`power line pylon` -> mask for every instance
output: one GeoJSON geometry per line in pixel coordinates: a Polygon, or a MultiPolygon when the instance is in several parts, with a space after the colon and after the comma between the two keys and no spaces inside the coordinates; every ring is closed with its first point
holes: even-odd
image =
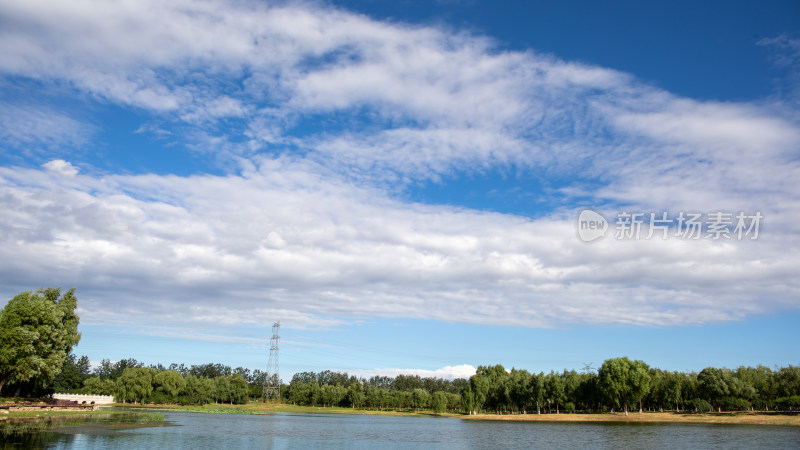
{"type": "Polygon", "coordinates": [[[264,400],[274,398],[280,401],[280,387],[279,364],[279,332],[280,322],[273,322],[272,331],[272,337],[270,341],[270,349],[268,365],[266,375],[264,380],[263,393],[262,395],[264,400]]]}

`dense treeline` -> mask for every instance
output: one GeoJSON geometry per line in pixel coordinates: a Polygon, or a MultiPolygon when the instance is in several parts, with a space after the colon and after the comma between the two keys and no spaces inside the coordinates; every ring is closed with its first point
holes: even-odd
{"type": "Polygon", "coordinates": [[[92,372],[88,360],[85,356],[78,359],[70,353],[65,363],[60,375],[55,378],[54,389],[61,392],[107,395],[113,395],[117,402],[152,403],[203,404],[212,402],[238,404],[245,403],[249,400],[260,398],[265,374],[259,370],[253,371],[240,367],[233,369],[228,366],[213,363],[189,366],[175,364],[165,367],[160,364],[147,367],[133,359],[126,359],[113,363],[106,359],[92,372]]]}
{"type": "Polygon", "coordinates": [[[516,369],[507,372],[501,365],[481,366],[461,391],[462,410],[471,413],[512,413],[609,412],[633,409],[653,411],[669,410],[694,412],[760,410],[800,410],[800,367],[790,366],[774,370],[764,366],[730,369],[709,367],[698,373],[671,372],[650,367],[642,361],[632,361],[625,357],[606,360],[598,370],[551,372],[538,374],[516,369]]]}
{"type": "MultiPolygon", "coordinates": [[[[732,369],[708,367],[699,372],[664,371],[624,357],[606,360],[598,370],[529,373],[518,369],[506,370],[502,365],[480,366],[470,379],[423,378],[415,375],[377,376],[366,379],[340,372],[329,371],[296,373],[289,383],[281,385],[281,399],[299,405],[326,407],[334,406],[380,410],[432,410],[436,412],[498,413],[627,412],[631,410],[692,412],[761,410],[800,410],[800,367],[794,366],[773,369],[763,366],[732,369]]],[[[261,398],[265,372],[218,364],[154,366],[146,367],[132,358],[113,363],[106,359],[91,372],[87,357],[76,358],[70,353],[60,373],[55,379],[54,386],[60,391],[113,395],[121,402],[200,404],[212,402],[239,403],[261,398]]]]}
{"type": "Polygon", "coordinates": [[[423,378],[416,375],[400,375],[396,377],[374,376],[368,379],[360,378],[343,373],[327,371],[317,373],[305,372],[295,374],[285,390],[284,398],[289,402],[300,405],[329,407],[336,406],[377,410],[410,410],[430,409],[437,413],[448,411],[460,411],[461,405],[459,391],[469,382],[464,379],[449,380],[432,377],[423,378]]]}
{"type": "MultiPolygon", "coordinates": [[[[297,373],[289,384],[281,386],[281,398],[299,405],[384,409],[431,409],[438,413],[448,411],[510,413],[540,413],[625,411],[631,409],[689,411],[800,410],[800,367],[794,366],[773,369],[763,366],[732,369],[708,367],[697,373],[673,372],[651,368],[645,362],[624,357],[606,360],[598,370],[529,373],[525,370],[506,370],[500,365],[479,367],[476,374],[469,379],[448,380],[407,375],[365,379],[333,371],[297,373]]],[[[265,373],[238,367],[234,369],[220,364],[154,366],[146,367],[132,358],[115,362],[105,360],[93,371],[87,357],[75,358],[70,349],[79,342],[77,300],[72,289],[62,293],[60,288],[47,288],[17,294],[0,312],[0,394],[43,396],[55,391],[113,395],[119,402],[202,404],[212,402],[241,403],[261,397],[265,373]]]]}
{"type": "MultiPolygon", "coordinates": [[[[59,392],[113,395],[118,402],[200,404],[212,402],[225,403],[240,403],[261,398],[265,373],[258,370],[253,371],[240,367],[234,369],[220,364],[208,364],[188,366],[175,364],[165,367],[159,364],[147,367],[133,359],[126,359],[113,363],[106,359],[92,372],[85,356],[77,359],[70,353],[60,375],[54,380],[59,392]]],[[[400,375],[396,377],[376,376],[367,379],[329,370],[317,373],[303,372],[295,374],[289,384],[281,385],[281,396],[286,402],[307,406],[366,408],[380,410],[416,410],[429,409],[439,413],[447,411],[460,412],[461,406],[460,390],[469,383],[464,379],[449,380],[431,377],[425,378],[415,375],[400,375]]]]}

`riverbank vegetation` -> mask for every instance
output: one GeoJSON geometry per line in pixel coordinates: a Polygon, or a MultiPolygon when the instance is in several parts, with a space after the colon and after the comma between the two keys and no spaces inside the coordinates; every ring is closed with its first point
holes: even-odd
{"type": "Polygon", "coordinates": [[[106,410],[102,411],[85,412],[63,411],[43,411],[39,412],[25,411],[17,412],[5,417],[0,417],[0,443],[12,447],[39,447],[39,445],[33,445],[20,437],[30,437],[38,433],[51,431],[57,428],[66,429],[72,426],[80,426],[88,422],[92,422],[95,429],[100,428],[108,430],[114,430],[158,426],[164,426],[164,415],[159,413],[147,412],[113,411],[106,410]]]}
{"type": "Polygon", "coordinates": [[[479,367],[476,373],[461,391],[462,408],[471,414],[486,413],[502,414],[519,413],[593,413],[621,411],[626,414],[634,407],[640,411],[710,412],[763,410],[761,411],[798,411],[800,407],[800,367],[790,366],[773,370],[764,366],[731,369],[709,367],[699,372],[686,372],[668,371],[650,367],[642,361],[633,361],[625,357],[606,360],[597,371],[586,370],[581,373],[571,370],[538,374],[518,369],[507,370],[500,365],[479,367]]]}
{"type": "MultiPolygon", "coordinates": [[[[712,411],[800,411],[800,367],[791,366],[773,369],[763,366],[732,369],[708,367],[699,372],[678,372],[652,368],[644,362],[623,357],[606,360],[599,369],[569,370],[536,373],[514,368],[507,370],[501,365],[479,366],[472,378],[451,380],[405,375],[395,377],[375,376],[368,379],[334,371],[302,372],[294,375],[289,383],[281,385],[280,397],[286,403],[302,407],[363,409],[369,411],[430,411],[436,414],[452,413],[508,415],[623,412],[626,416],[630,410],[702,413],[712,411]]],[[[77,357],[70,350],[80,339],[74,289],[61,293],[60,288],[48,288],[16,295],[0,312],[0,395],[37,397],[46,396],[56,391],[114,396],[118,403],[191,405],[222,404],[244,404],[261,398],[266,374],[261,371],[213,363],[189,366],[179,364],[146,366],[134,359],[103,360],[98,367],[91,368],[87,356],[77,357]]]]}
{"type": "Polygon", "coordinates": [[[156,411],[175,411],[199,413],[238,414],[251,414],[256,415],[281,413],[294,414],[373,415],[406,416],[447,418],[457,418],[466,417],[461,412],[437,414],[431,410],[421,410],[417,411],[413,409],[381,410],[335,406],[331,407],[313,406],[303,406],[281,401],[252,401],[245,404],[233,405],[225,404],[188,405],[156,404],[127,405],[126,409],[138,409],[156,411]]]}

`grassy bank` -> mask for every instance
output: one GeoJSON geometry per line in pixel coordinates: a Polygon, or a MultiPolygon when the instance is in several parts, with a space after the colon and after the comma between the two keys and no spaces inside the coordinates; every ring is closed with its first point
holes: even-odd
{"type": "MultiPolygon", "coordinates": [[[[800,414],[760,412],[716,413],[697,414],[691,413],[656,412],[630,413],[627,417],[624,413],[584,414],[520,414],[497,415],[493,414],[469,415],[447,413],[438,415],[426,410],[416,412],[412,410],[392,411],[384,411],[357,409],[342,407],[316,407],[277,403],[250,402],[242,405],[216,404],[182,406],[178,405],[144,405],[116,404],[116,406],[145,411],[178,411],[204,413],[245,414],[271,414],[275,413],[316,414],[384,415],[399,416],[453,418],[459,418],[467,420],[541,422],[626,423],[686,423],[719,424],[800,426],[800,414]]],[[[0,421],[12,418],[45,418],[61,416],[89,417],[96,415],[108,414],[108,410],[91,412],[79,411],[22,411],[0,416],[0,421]]]]}
{"type": "Polygon", "coordinates": [[[633,423],[695,423],[718,424],[769,425],[800,426],[800,415],[781,413],[755,412],[694,414],[690,413],[631,413],[626,417],[624,413],[586,414],[553,414],[499,415],[489,414],[473,416],[449,413],[437,415],[429,411],[414,412],[413,410],[395,411],[382,411],[336,407],[322,407],[300,406],[288,404],[252,402],[244,405],[210,404],[202,406],[154,405],[123,405],[128,407],[155,410],[173,410],[191,412],[239,414],[270,414],[274,413],[384,415],[427,417],[458,418],[469,420],[504,421],[577,422],[599,423],[610,422],[633,423]]]}
{"type": "Polygon", "coordinates": [[[416,412],[412,410],[396,411],[383,411],[347,408],[348,407],[323,407],[301,406],[289,404],[274,403],[251,402],[243,405],[215,404],[209,404],[200,406],[192,405],[183,406],[177,405],[141,405],[119,404],[115,405],[129,408],[159,410],[171,410],[193,412],[239,414],[264,414],[283,413],[306,414],[340,414],[373,415],[413,416],[426,417],[466,417],[460,414],[446,414],[437,415],[430,411],[423,410],[416,412]]]}
{"type": "Polygon", "coordinates": [[[73,427],[82,427],[97,430],[115,430],[164,425],[164,415],[151,412],[125,412],[104,410],[104,411],[22,411],[11,413],[0,418],[0,443],[9,439],[16,439],[21,436],[60,429],[69,429],[73,427]]]}
{"type": "Polygon", "coordinates": [[[100,409],[95,411],[77,410],[72,411],[68,410],[51,410],[29,411],[12,411],[7,414],[0,415],[0,421],[22,418],[30,418],[41,417],[43,418],[61,416],[69,416],[80,417],[84,416],[89,417],[96,415],[109,414],[108,410],[100,409]]]}
{"type": "Polygon", "coordinates": [[[496,415],[492,414],[484,415],[463,416],[464,419],[473,420],[499,421],[550,422],[564,422],[605,423],[609,422],[626,423],[686,423],[719,424],[766,425],[800,426],[800,415],[783,413],[757,412],[717,413],[696,414],[692,413],[664,413],[646,412],[644,413],[629,413],[628,417],[624,413],[584,414],[554,414],[496,415]]]}

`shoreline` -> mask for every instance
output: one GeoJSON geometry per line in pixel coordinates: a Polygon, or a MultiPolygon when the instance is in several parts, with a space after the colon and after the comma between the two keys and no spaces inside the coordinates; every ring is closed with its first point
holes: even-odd
{"type": "Polygon", "coordinates": [[[438,415],[430,411],[382,411],[334,407],[315,407],[286,404],[252,402],[242,405],[209,404],[201,406],[157,405],[114,405],[142,409],[204,413],[243,414],[272,414],[276,413],[309,414],[384,415],[490,421],[547,422],[579,423],[657,423],[716,424],[739,425],[800,426],[800,413],[756,412],[691,413],[659,412],[629,412],[628,417],[623,413],[606,413],[584,414],[577,413],[547,414],[511,414],[499,415],[491,414],[469,415],[457,413],[446,413],[438,415]]]}
{"type": "MultiPolygon", "coordinates": [[[[278,413],[299,414],[337,414],[360,415],[381,415],[486,421],[539,422],[562,423],[595,423],[666,424],[671,423],[779,426],[800,426],[800,413],[756,412],[691,413],[659,412],[629,412],[628,417],[623,413],[606,413],[584,414],[579,413],[545,414],[490,414],[468,415],[457,413],[444,413],[439,415],[427,410],[382,411],[336,407],[315,407],[276,403],[251,402],[246,404],[236,405],[225,404],[189,405],[184,406],[167,404],[116,404],[103,406],[143,411],[170,411],[200,413],[266,415],[278,413]]],[[[79,411],[26,411],[0,416],[0,422],[16,418],[45,418],[57,416],[81,415],[79,411]]],[[[99,411],[81,411],[87,415],[101,413],[103,408],[99,411]]]]}
{"type": "Polygon", "coordinates": [[[751,425],[784,426],[800,426],[800,415],[796,413],[750,412],[696,413],[656,412],[629,412],[628,416],[622,413],[572,414],[567,413],[559,414],[521,414],[501,415],[487,414],[464,416],[464,420],[495,421],[542,422],[577,423],[675,423],[698,424],[751,425]]]}
{"type": "Polygon", "coordinates": [[[303,406],[289,404],[250,402],[246,404],[233,405],[227,404],[188,405],[154,404],[139,405],[125,404],[114,404],[113,406],[123,408],[205,413],[238,414],[265,415],[278,413],[297,414],[333,414],[356,415],[382,415],[439,418],[462,418],[467,416],[462,414],[450,413],[436,414],[428,410],[421,410],[417,412],[410,410],[397,411],[389,410],[371,410],[342,407],[303,406]]]}

